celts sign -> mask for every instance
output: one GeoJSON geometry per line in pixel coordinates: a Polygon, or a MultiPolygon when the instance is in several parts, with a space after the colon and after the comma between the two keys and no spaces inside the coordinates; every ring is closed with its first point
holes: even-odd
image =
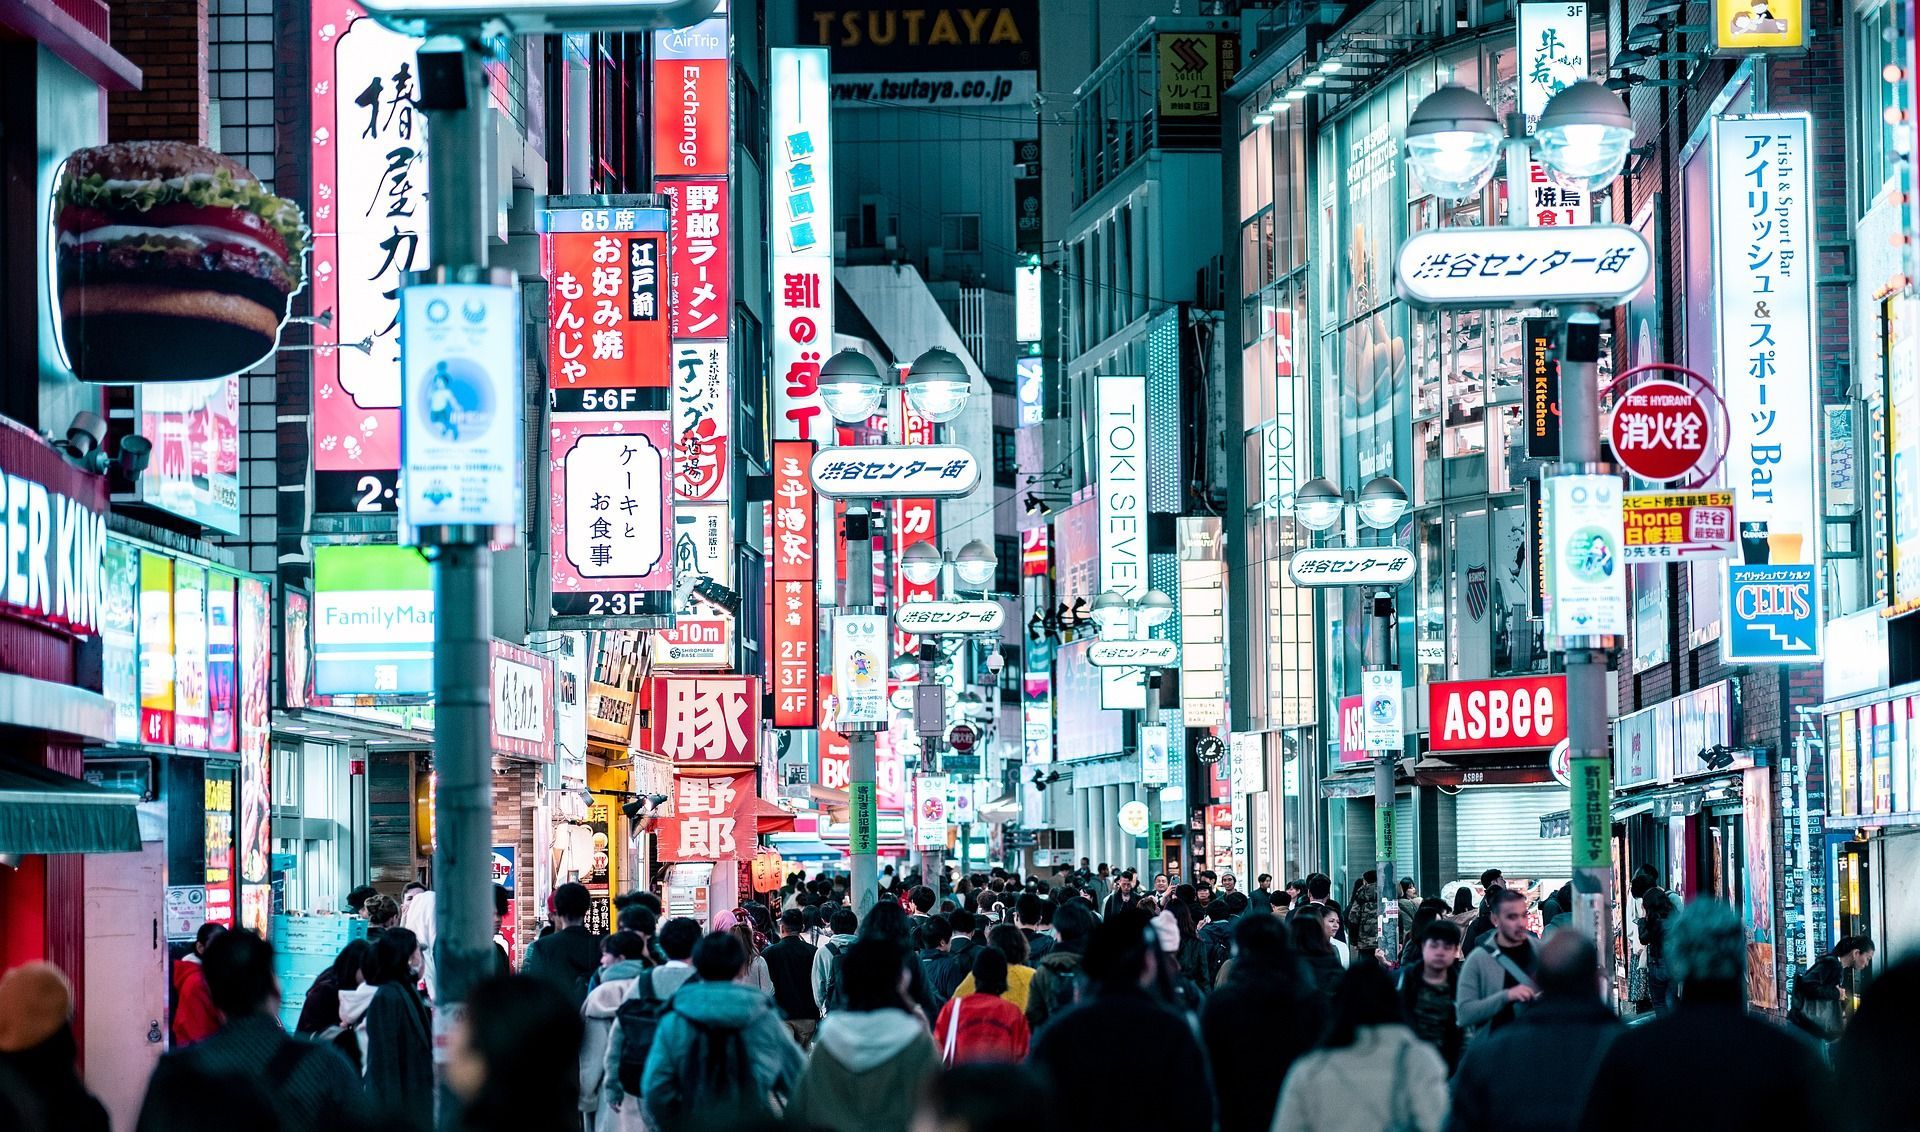
{"type": "Polygon", "coordinates": [[[1580,303],[1614,306],[1639,292],[1651,273],[1652,253],[1645,239],[1636,231],[1620,224],[1547,228],[1480,227],[1430,229],[1412,235],[1399,249],[1395,274],[1398,293],[1412,305],[1424,309],[1509,307],[1580,303]]]}

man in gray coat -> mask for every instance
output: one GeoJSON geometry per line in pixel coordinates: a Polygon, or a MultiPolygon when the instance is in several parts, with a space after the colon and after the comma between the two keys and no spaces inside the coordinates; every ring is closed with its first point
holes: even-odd
{"type": "Polygon", "coordinates": [[[1461,1028],[1467,1032],[1469,1043],[1510,1023],[1538,992],[1533,976],[1538,964],[1538,945],[1527,928],[1526,894],[1518,889],[1496,889],[1491,910],[1494,927],[1483,944],[1472,949],[1462,967],[1456,1001],[1456,1019],[1461,1028]]]}

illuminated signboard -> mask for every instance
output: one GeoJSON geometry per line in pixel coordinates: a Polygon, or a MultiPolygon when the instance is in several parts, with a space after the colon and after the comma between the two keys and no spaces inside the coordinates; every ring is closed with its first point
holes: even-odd
{"type": "Polygon", "coordinates": [[[139,571],[139,663],[141,738],[146,744],[171,746],[174,742],[175,673],[174,668],[174,562],[163,554],[141,551],[139,571]]]}
{"type": "Polygon", "coordinates": [[[149,383],[134,387],[138,433],[154,443],[151,463],[135,481],[139,500],[212,529],[230,533],[239,531],[238,466],[239,374],[203,382],[149,383]]]}
{"type": "Polygon", "coordinates": [[[314,692],[323,696],[390,696],[427,695],[433,691],[432,671],[435,610],[431,565],[411,547],[361,544],[317,546],[313,553],[313,641],[315,660],[314,692]]]}
{"type": "Polygon", "coordinates": [[[817,48],[774,48],[771,52],[771,88],[768,111],[771,152],[768,193],[773,241],[772,255],[773,321],[769,331],[773,351],[774,435],[778,438],[832,441],[831,425],[818,392],[819,367],[833,350],[832,158],[827,51],[817,48]]]}

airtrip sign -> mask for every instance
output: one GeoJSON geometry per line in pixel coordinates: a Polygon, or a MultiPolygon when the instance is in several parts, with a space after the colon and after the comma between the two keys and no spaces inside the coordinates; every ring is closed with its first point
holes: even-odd
{"type": "Polygon", "coordinates": [[[1431,683],[1429,687],[1429,750],[1436,753],[1551,748],[1566,737],[1566,683],[1564,675],[1431,683]]]}

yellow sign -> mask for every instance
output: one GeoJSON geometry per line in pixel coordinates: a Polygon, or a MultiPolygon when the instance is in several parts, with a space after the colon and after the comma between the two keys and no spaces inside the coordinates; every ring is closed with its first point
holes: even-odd
{"type": "Polygon", "coordinates": [[[1158,111],[1162,118],[1217,118],[1220,113],[1223,88],[1230,83],[1237,68],[1237,40],[1232,37],[1208,33],[1159,33],[1156,40],[1158,63],[1158,111]]]}
{"type": "Polygon", "coordinates": [[[1722,52],[1800,51],[1806,48],[1805,0],[1714,0],[1715,48],[1722,52]]]}
{"type": "Polygon", "coordinates": [[[1667,491],[1627,492],[1623,499],[1623,558],[1630,562],[1674,561],[1726,555],[1732,548],[1735,534],[1733,496],[1731,491],[1712,490],[1708,491],[1667,491]]]}

